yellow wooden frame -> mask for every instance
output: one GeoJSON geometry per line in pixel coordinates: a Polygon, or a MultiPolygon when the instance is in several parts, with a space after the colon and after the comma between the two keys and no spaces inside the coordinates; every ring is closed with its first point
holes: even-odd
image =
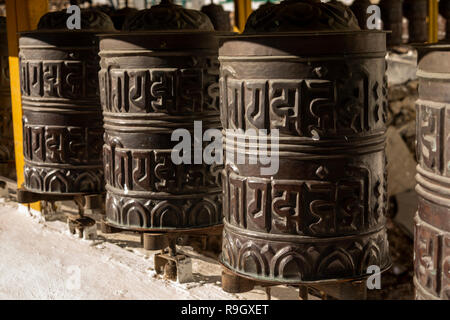
{"type": "MultiPolygon", "coordinates": [[[[17,184],[19,188],[24,182],[23,166],[24,167],[23,145],[22,112],[20,81],[19,60],[18,55],[19,51],[18,42],[18,32],[35,29],[41,16],[48,11],[48,0],[6,0],[7,26],[7,30],[9,57],[10,83],[12,104],[12,111],[14,134],[15,158],[17,177],[17,184]]],[[[31,207],[36,210],[40,210],[40,203],[31,204],[31,207]]]]}
{"type": "Polygon", "coordinates": [[[428,24],[429,28],[428,29],[429,33],[428,40],[429,43],[433,43],[438,42],[438,19],[439,15],[438,0],[429,0],[428,20],[428,24]]]}

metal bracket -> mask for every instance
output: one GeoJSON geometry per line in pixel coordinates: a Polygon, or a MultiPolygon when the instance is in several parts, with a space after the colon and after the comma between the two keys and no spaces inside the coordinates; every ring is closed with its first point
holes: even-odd
{"type": "MultiPolygon", "coordinates": [[[[338,281],[320,284],[316,283],[310,283],[291,285],[298,287],[299,293],[299,299],[304,300],[308,300],[309,298],[310,291],[318,291],[321,299],[326,300],[330,297],[341,300],[367,300],[367,288],[364,280],[350,280],[348,281],[338,281]]],[[[232,293],[244,293],[253,290],[256,285],[265,288],[267,299],[271,300],[271,287],[281,285],[283,283],[278,283],[254,280],[237,274],[223,266],[222,273],[222,288],[225,292],[232,293]]]]}
{"type": "Polygon", "coordinates": [[[83,197],[83,195],[74,195],[56,194],[52,194],[36,193],[28,190],[22,187],[17,189],[17,199],[18,203],[25,204],[27,204],[39,201],[46,201],[50,202],[55,201],[60,201],[73,200],[78,197],[83,197]]]}
{"type": "Polygon", "coordinates": [[[193,282],[192,267],[192,262],[190,258],[184,255],[179,254],[173,255],[175,256],[165,253],[159,253],[154,256],[154,260],[155,270],[157,274],[163,274],[164,278],[181,283],[193,282]]]}
{"type": "Polygon", "coordinates": [[[79,238],[82,238],[86,240],[92,240],[96,239],[97,235],[96,221],[88,217],[84,217],[68,216],[67,221],[68,226],[69,230],[72,234],[78,234],[79,238]]]}
{"type": "Polygon", "coordinates": [[[256,283],[255,281],[239,276],[235,274],[224,268],[222,271],[222,287],[223,291],[230,293],[244,293],[253,290],[256,283]]]}

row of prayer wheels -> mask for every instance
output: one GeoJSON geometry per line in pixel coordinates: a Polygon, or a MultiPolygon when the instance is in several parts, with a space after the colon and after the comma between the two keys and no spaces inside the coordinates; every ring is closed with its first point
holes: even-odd
{"type": "MultiPolygon", "coordinates": [[[[387,41],[389,46],[399,45],[403,43],[403,17],[408,18],[409,43],[423,43],[428,41],[428,12],[429,0],[380,0],[379,5],[381,12],[381,18],[384,30],[389,30],[392,32],[387,35],[387,41]]],[[[350,7],[357,17],[362,29],[367,29],[367,21],[373,13],[368,13],[367,8],[373,4],[370,0],[355,0],[350,7]]],[[[447,28],[446,39],[450,39],[450,0],[439,0],[439,12],[447,21],[447,28]]]]}
{"type": "MultiPolygon", "coordinates": [[[[209,19],[199,11],[187,10],[168,1],[138,12],[126,20],[121,32],[116,32],[107,14],[90,10],[82,11],[82,31],[65,30],[66,12],[48,13],[42,17],[37,30],[21,34],[19,45],[24,133],[25,189],[36,194],[81,196],[106,192],[106,223],[113,228],[142,232],[150,237],[153,248],[167,246],[166,235],[213,228],[223,224],[222,264],[227,275],[268,284],[312,285],[340,281],[361,281],[369,276],[369,267],[376,266],[383,271],[390,267],[386,228],[387,192],[385,145],[387,98],[387,80],[385,75],[386,33],[381,31],[362,31],[350,9],[340,4],[308,0],[285,0],[279,4],[258,9],[249,18],[243,35],[216,33],[209,19]],[[223,161],[209,164],[196,161],[175,164],[172,156],[180,152],[173,137],[177,128],[193,137],[200,121],[202,138],[210,129],[223,130],[223,161]],[[274,171],[267,170],[267,163],[257,161],[264,148],[277,163],[274,171]]],[[[199,141],[194,138],[189,141],[191,159],[195,159],[199,141]]],[[[429,127],[439,131],[434,122],[429,127]]]]}

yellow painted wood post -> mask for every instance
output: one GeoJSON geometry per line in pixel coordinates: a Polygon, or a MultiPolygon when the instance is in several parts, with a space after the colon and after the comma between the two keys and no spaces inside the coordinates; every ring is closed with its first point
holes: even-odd
{"type": "MultiPolygon", "coordinates": [[[[23,166],[24,168],[23,143],[22,120],[22,109],[20,83],[19,61],[18,54],[19,50],[18,45],[18,32],[36,29],[40,17],[48,11],[48,0],[6,0],[7,24],[8,47],[9,53],[10,84],[11,90],[12,108],[14,135],[15,155],[15,159],[17,175],[17,184],[19,188],[24,182],[23,166]]],[[[31,206],[36,210],[40,210],[40,203],[36,203],[31,206]]]]}
{"type": "Polygon", "coordinates": [[[438,19],[439,15],[438,0],[428,0],[429,2],[428,18],[429,32],[429,43],[433,43],[438,42],[438,19]]]}
{"type": "Polygon", "coordinates": [[[244,31],[246,21],[249,15],[252,13],[251,0],[234,0],[235,16],[235,23],[240,32],[244,31]]]}

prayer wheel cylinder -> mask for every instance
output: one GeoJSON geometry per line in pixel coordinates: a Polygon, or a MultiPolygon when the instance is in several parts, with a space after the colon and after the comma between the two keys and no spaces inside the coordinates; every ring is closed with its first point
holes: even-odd
{"type": "Polygon", "coordinates": [[[173,132],[180,128],[194,137],[194,121],[201,121],[201,136],[206,129],[220,128],[217,46],[217,40],[211,23],[207,17],[198,11],[190,10],[163,1],[160,5],[139,12],[125,23],[124,32],[101,36],[100,41],[101,70],[99,74],[105,131],[104,152],[104,164],[107,194],[106,201],[106,222],[118,228],[142,231],[168,231],[205,228],[221,224],[221,189],[219,184],[221,166],[194,161],[193,155],[190,163],[175,164],[171,155],[174,148],[179,142],[171,139],[173,132]]]}
{"type": "Polygon", "coordinates": [[[20,33],[19,48],[23,119],[23,140],[25,164],[24,169],[24,188],[35,193],[56,194],[88,194],[101,193],[104,189],[102,158],[103,131],[101,109],[98,88],[98,73],[99,67],[97,46],[95,42],[95,33],[106,30],[114,30],[111,20],[106,14],[95,11],[83,10],[81,16],[81,30],[67,30],[66,23],[68,15],[65,11],[49,13],[41,17],[37,31],[20,33]]]}
{"type": "Polygon", "coordinates": [[[221,102],[221,118],[225,133],[225,148],[226,166],[223,172],[224,208],[224,231],[221,261],[225,268],[237,275],[263,282],[286,284],[316,283],[335,280],[366,278],[369,266],[377,266],[382,270],[388,268],[390,263],[385,225],[386,203],[386,170],[385,145],[387,90],[385,72],[386,34],[379,31],[360,31],[356,20],[345,7],[311,1],[285,1],[272,11],[272,19],[265,19],[265,12],[255,11],[248,20],[245,34],[233,37],[222,37],[219,42],[221,102]],[[261,170],[264,164],[252,164],[251,159],[259,148],[269,148],[279,158],[278,172],[266,176],[261,170]],[[272,135],[278,131],[279,142],[272,140],[270,148],[266,147],[264,142],[255,145],[255,133],[246,137],[248,143],[237,142],[248,129],[256,130],[256,136],[265,130],[272,135]],[[332,11],[337,14],[321,20],[303,13],[317,12],[320,17],[332,11]],[[306,17],[311,24],[293,19],[306,17]],[[246,158],[239,163],[239,156],[246,158]]]}
{"type": "Polygon", "coordinates": [[[428,0],[405,0],[404,5],[404,13],[406,17],[409,21],[408,27],[409,31],[409,43],[420,43],[427,42],[428,38],[428,24],[427,20],[428,10],[428,0]]]}

